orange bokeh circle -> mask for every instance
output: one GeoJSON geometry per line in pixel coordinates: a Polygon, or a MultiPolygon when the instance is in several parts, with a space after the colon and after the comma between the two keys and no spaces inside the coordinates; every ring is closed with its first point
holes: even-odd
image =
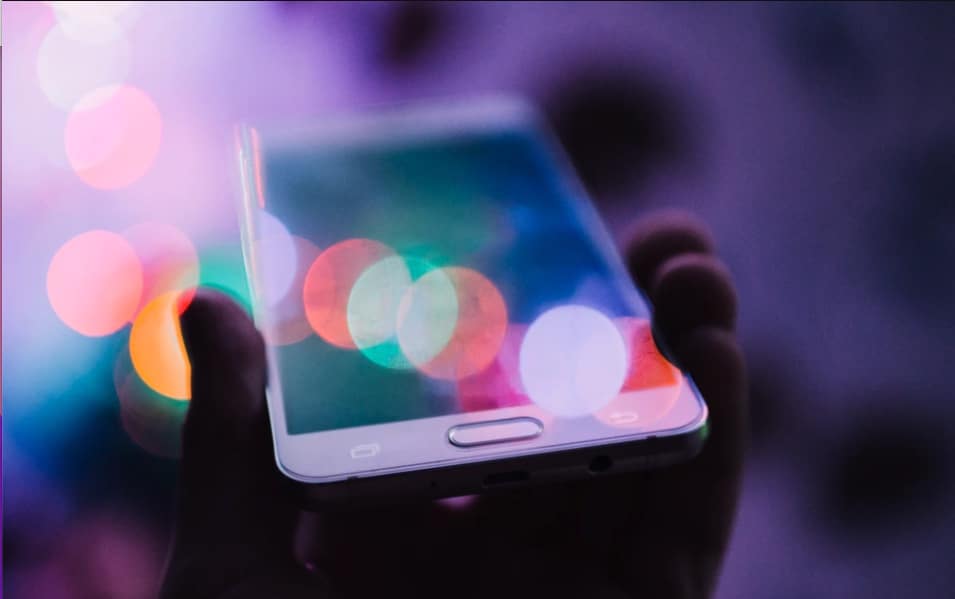
{"type": "Polygon", "coordinates": [[[182,300],[182,292],[174,291],[160,295],[146,306],[135,319],[130,335],[129,344],[130,355],[134,368],[144,383],[157,392],[175,399],[185,400],[190,398],[190,377],[191,371],[180,328],[179,317],[188,304],[182,300]]]}

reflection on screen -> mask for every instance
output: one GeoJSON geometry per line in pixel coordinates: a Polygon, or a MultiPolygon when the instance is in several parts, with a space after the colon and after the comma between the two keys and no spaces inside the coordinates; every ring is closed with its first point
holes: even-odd
{"type": "Polygon", "coordinates": [[[255,186],[259,200],[252,205],[251,266],[257,316],[275,356],[289,433],[295,434],[515,406],[533,403],[559,418],[594,417],[617,427],[660,417],[676,399],[680,373],[656,351],[643,302],[616,273],[586,228],[575,199],[545,147],[534,134],[510,130],[426,137],[400,143],[346,142],[317,145],[274,143],[256,137],[255,186]],[[672,393],[642,393],[657,388],[673,388],[672,393]]]}

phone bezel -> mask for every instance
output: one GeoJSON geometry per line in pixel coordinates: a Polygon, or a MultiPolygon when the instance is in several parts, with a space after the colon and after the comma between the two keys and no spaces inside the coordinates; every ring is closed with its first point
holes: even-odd
{"type": "MultiPolygon", "coordinates": [[[[693,418],[677,425],[634,432],[606,427],[602,436],[597,430],[587,438],[573,442],[504,444],[467,449],[455,448],[452,456],[442,444],[440,450],[405,463],[328,473],[324,468],[331,460],[319,438],[354,436],[356,443],[334,443],[334,448],[354,448],[370,428],[379,431],[429,427],[440,433],[451,425],[526,415],[537,415],[541,410],[535,406],[524,406],[293,435],[287,432],[284,401],[280,388],[270,384],[267,394],[276,463],[285,475],[297,481],[319,485],[362,479],[380,478],[417,472],[434,472],[519,459],[538,459],[549,454],[566,454],[601,447],[630,446],[638,442],[670,437],[694,439],[702,435],[707,419],[706,405],[691,378],[681,371],[681,396],[691,394],[695,407],[693,418]]],[[[540,137],[554,158],[563,177],[563,183],[573,190],[571,203],[613,274],[613,284],[619,286],[623,297],[650,306],[640,289],[635,286],[622,263],[612,240],[562,149],[538,112],[525,101],[508,97],[494,97],[464,103],[454,102],[400,108],[366,115],[350,115],[326,120],[306,128],[278,127],[269,130],[269,140],[290,143],[306,139],[312,142],[399,144],[487,129],[516,128],[540,137]]],[[[255,195],[261,187],[257,180],[259,136],[255,129],[243,125],[237,132],[240,179],[240,230],[247,273],[254,273],[253,238],[255,195]]],[[[249,281],[255,319],[260,326],[269,316],[262,309],[250,274],[249,281]]],[[[274,347],[267,346],[269,381],[280,381],[274,347]]],[[[434,443],[442,443],[441,434],[434,434],[434,443]]]]}

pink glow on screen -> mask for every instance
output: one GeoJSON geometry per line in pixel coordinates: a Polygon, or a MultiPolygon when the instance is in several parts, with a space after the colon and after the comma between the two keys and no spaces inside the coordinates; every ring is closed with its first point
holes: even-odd
{"type": "Polygon", "coordinates": [[[392,249],[374,240],[358,238],[346,240],[330,246],[317,257],[306,274],[303,290],[303,297],[307,318],[312,328],[324,340],[338,347],[355,350],[356,346],[349,329],[347,314],[348,303],[352,288],[357,280],[367,268],[385,258],[396,255],[392,249]]]}
{"type": "Polygon", "coordinates": [[[521,324],[510,324],[506,328],[500,347],[495,358],[489,366],[479,372],[459,380],[456,387],[457,395],[460,406],[463,411],[468,412],[531,404],[531,400],[524,391],[519,372],[519,357],[520,347],[528,327],[521,324]]]}
{"type": "Polygon", "coordinates": [[[154,102],[145,92],[135,87],[123,85],[118,87],[102,87],[84,96],[72,111],[67,121],[65,136],[66,153],[74,172],[87,184],[98,189],[118,189],[128,186],[143,176],[151,167],[159,151],[162,129],[161,115],[154,102]]]}
{"type": "Polygon", "coordinates": [[[627,343],[629,371],[620,394],[615,400],[594,414],[602,422],[620,428],[643,428],[651,425],[669,412],[675,404],[680,394],[682,377],[678,369],[667,361],[665,357],[659,352],[653,339],[650,320],[635,318],[617,319],[617,326],[627,343]]]}
{"type": "Polygon", "coordinates": [[[46,280],[48,297],[53,309],[63,322],[78,332],[88,336],[103,336],[117,331],[132,319],[139,304],[143,288],[143,274],[139,259],[133,247],[119,234],[101,230],[95,230],[76,236],[61,247],[54,256],[49,266],[46,280]]]}

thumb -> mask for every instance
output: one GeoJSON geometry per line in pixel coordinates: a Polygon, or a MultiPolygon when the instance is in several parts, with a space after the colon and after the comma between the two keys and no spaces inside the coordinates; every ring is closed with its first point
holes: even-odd
{"type": "MultiPolygon", "coordinates": [[[[226,295],[201,289],[181,317],[181,330],[191,365],[192,399],[183,429],[183,448],[172,554],[163,591],[166,596],[219,596],[234,588],[237,580],[272,579],[271,572],[293,570],[292,539],[297,513],[290,481],[281,475],[275,464],[264,393],[266,366],[263,340],[244,311],[226,295]]],[[[281,577],[288,585],[289,577],[281,577]]]]}

